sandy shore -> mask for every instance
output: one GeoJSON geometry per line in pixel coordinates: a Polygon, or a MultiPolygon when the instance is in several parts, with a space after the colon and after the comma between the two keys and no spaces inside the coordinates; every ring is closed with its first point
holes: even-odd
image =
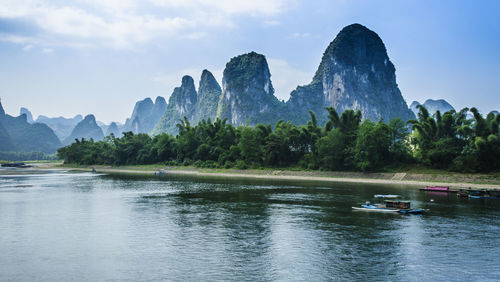
{"type": "MultiPolygon", "coordinates": [[[[219,178],[273,180],[302,181],[346,183],[356,183],[412,186],[416,188],[422,188],[426,186],[447,186],[453,189],[461,189],[465,188],[478,189],[500,189],[500,184],[488,184],[464,182],[461,178],[454,181],[418,180],[405,180],[406,173],[378,173],[373,174],[351,173],[330,173],[331,175],[315,175],[322,172],[278,171],[252,171],[205,169],[184,168],[166,169],[161,169],[134,167],[105,167],[99,166],[93,167],[77,168],[67,167],[63,169],[82,171],[93,171],[94,168],[97,173],[116,174],[143,175],[158,175],[160,171],[162,175],[203,177],[210,178],[219,178]],[[306,173],[313,174],[308,176],[306,173]]],[[[409,174],[408,178],[416,178],[409,174]]],[[[54,166],[45,166],[48,168],[54,168],[54,166]]]]}

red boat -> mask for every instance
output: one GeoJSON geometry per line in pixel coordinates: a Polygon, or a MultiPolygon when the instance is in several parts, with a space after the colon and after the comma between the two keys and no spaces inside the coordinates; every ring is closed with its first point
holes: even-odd
{"type": "Polygon", "coordinates": [[[419,190],[426,191],[442,192],[451,193],[455,193],[458,191],[454,190],[450,190],[449,187],[443,186],[426,186],[426,187],[419,190]]]}

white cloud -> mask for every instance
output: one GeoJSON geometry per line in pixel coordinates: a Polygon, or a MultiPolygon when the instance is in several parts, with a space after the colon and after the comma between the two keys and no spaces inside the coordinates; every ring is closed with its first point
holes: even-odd
{"type": "Polygon", "coordinates": [[[204,38],[205,38],[209,35],[208,34],[207,32],[192,32],[194,33],[190,33],[184,36],[184,38],[192,40],[198,40],[204,38]]]}
{"type": "Polygon", "coordinates": [[[296,32],[292,34],[291,37],[292,38],[300,39],[301,38],[307,38],[311,35],[308,33],[302,33],[296,32]]]}
{"type": "Polygon", "coordinates": [[[280,13],[290,6],[290,0],[258,0],[246,1],[224,0],[155,0],[151,0],[155,5],[161,6],[183,8],[193,10],[215,10],[220,13],[231,14],[250,14],[255,16],[258,15],[274,15],[280,13]]]}
{"type": "Polygon", "coordinates": [[[203,0],[153,0],[149,2],[136,0],[82,0],[64,1],[56,4],[43,0],[2,0],[0,7],[0,18],[18,19],[34,23],[40,34],[34,38],[24,38],[19,34],[0,35],[0,40],[16,43],[24,43],[39,40],[41,44],[48,46],[62,45],[75,46],[97,45],[118,48],[130,48],[139,43],[147,42],[156,38],[180,36],[182,38],[194,40],[203,38],[209,28],[234,28],[239,16],[243,15],[255,17],[264,17],[263,22],[267,24],[280,24],[274,20],[266,20],[265,18],[280,13],[289,7],[291,2],[296,0],[278,0],[274,1],[262,0],[244,1],[222,0],[215,1],[203,0]]]}
{"type": "Polygon", "coordinates": [[[54,49],[50,48],[43,48],[42,51],[42,53],[50,54],[54,52],[54,49]]]}
{"type": "Polygon", "coordinates": [[[278,99],[287,101],[290,95],[290,94],[296,87],[300,85],[304,85],[310,82],[312,78],[313,74],[295,68],[290,65],[287,61],[279,59],[268,58],[267,60],[271,74],[271,80],[275,89],[275,95],[278,99]]]}
{"type": "Polygon", "coordinates": [[[277,26],[281,24],[279,21],[275,20],[266,20],[262,22],[266,25],[273,26],[277,26]]]}
{"type": "Polygon", "coordinates": [[[29,44],[31,45],[25,45],[27,46],[23,47],[23,51],[27,51],[26,52],[30,51],[33,47],[33,45],[29,44]]]}
{"type": "Polygon", "coordinates": [[[18,44],[35,43],[36,43],[37,40],[33,38],[25,36],[21,36],[17,35],[2,33],[0,31],[0,41],[9,42],[18,44]]]}

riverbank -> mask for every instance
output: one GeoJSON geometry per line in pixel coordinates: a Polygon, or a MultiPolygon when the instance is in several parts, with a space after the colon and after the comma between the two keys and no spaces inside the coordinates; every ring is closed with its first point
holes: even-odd
{"type": "Polygon", "coordinates": [[[54,164],[41,164],[37,167],[44,169],[52,169],[56,168],[73,170],[78,171],[94,171],[99,173],[114,174],[144,175],[183,176],[218,178],[227,178],[300,181],[355,183],[414,186],[418,188],[429,186],[448,186],[452,189],[462,189],[466,188],[477,189],[500,189],[500,178],[498,174],[479,174],[439,173],[435,172],[427,173],[401,172],[393,173],[371,173],[349,172],[338,172],[290,170],[273,170],[269,169],[259,170],[215,169],[210,169],[190,167],[170,167],[158,165],[126,166],[119,167],[107,166],[80,166],[54,164]]]}

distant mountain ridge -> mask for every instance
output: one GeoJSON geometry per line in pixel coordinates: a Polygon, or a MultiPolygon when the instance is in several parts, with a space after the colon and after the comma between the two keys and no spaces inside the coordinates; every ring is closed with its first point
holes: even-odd
{"type": "Polygon", "coordinates": [[[63,142],[64,145],[68,145],[72,143],[77,139],[85,138],[87,140],[92,139],[95,141],[99,141],[104,139],[104,135],[102,131],[101,127],[98,126],[94,115],[90,114],[90,115],[85,116],[85,118],[77,124],[70,134],[63,142]]]}
{"type": "Polygon", "coordinates": [[[60,141],[54,133],[47,125],[40,123],[29,123],[26,113],[16,117],[6,114],[0,101],[0,150],[5,151],[13,151],[36,152],[53,153],[62,145],[60,141]]]}
{"type": "Polygon", "coordinates": [[[136,102],[131,117],[127,119],[121,131],[131,131],[135,133],[148,133],[152,131],[154,127],[158,122],[166,110],[167,104],[163,97],[158,96],[154,102],[148,97],[143,100],[136,102]]]}
{"type": "Polygon", "coordinates": [[[193,78],[189,76],[182,77],[181,85],[174,89],[167,103],[163,97],[158,96],[153,104],[152,98],[146,98],[136,103],[132,113],[123,126],[113,123],[108,126],[104,125],[99,130],[93,115],[86,116],[83,121],[80,115],[72,119],[39,117],[37,121],[43,122],[51,127],[64,144],[83,137],[98,140],[111,133],[118,137],[125,131],[140,133],[158,134],[164,132],[171,134],[177,134],[177,124],[186,117],[189,122],[195,124],[204,119],[222,118],[234,125],[265,123],[273,124],[281,119],[304,125],[309,119],[309,110],[315,113],[319,124],[323,125],[327,118],[326,107],[333,107],[340,113],[348,109],[360,110],[365,118],[388,121],[393,118],[398,117],[407,120],[415,116],[406,103],[396,83],[395,67],[389,59],[385,45],[379,36],[373,31],[359,24],[353,24],[343,28],[325,50],[318,68],[309,84],[297,87],[290,95],[290,99],[286,102],[278,100],[275,95],[268,64],[265,55],[252,52],[233,57],[226,65],[220,85],[209,70],[203,70],[197,91],[193,78]]]}
{"type": "Polygon", "coordinates": [[[51,118],[43,115],[39,115],[35,122],[47,124],[54,132],[60,140],[63,140],[69,136],[71,132],[78,123],[83,120],[82,115],[77,115],[72,118],[56,117],[51,118]]]}
{"type": "MultiPolygon", "coordinates": [[[[423,106],[428,110],[431,115],[435,114],[438,110],[443,114],[444,113],[451,110],[455,110],[455,108],[445,100],[443,99],[434,100],[432,99],[427,99],[422,105],[423,106]]],[[[410,109],[417,115],[419,111],[417,107],[419,105],[421,105],[418,101],[413,101],[411,105],[410,104],[410,109]]]]}

